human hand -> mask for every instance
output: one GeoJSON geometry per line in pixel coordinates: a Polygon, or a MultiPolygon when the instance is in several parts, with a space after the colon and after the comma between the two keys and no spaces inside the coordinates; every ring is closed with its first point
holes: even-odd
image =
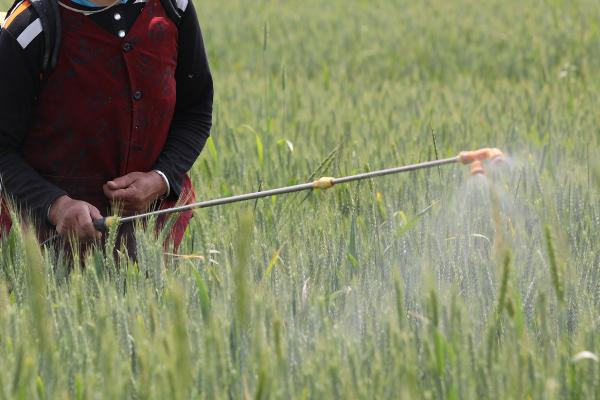
{"type": "Polygon", "coordinates": [[[129,215],[147,210],[150,205],[167,192],[168,188],[166,183],[160,175],[154,171],[146,173],[140,172],[132,172],[108,182],[103,186],[103,190],[106,196],[112,201],[117,202],[123,207],[123,211],[125,215],[129,215]]]}
{"type": "Polygon", "coordinates": [[[80,240],[87,241],[100,237],[101,233],[94,228],[92,221],[103,217],[97,208],[86,202],[72,199],[68,196],[64,195],[54,201],[50,208],[48,216],[50,221],[56,228],[57,233],[62,236],[72,234],[80,240]]]}

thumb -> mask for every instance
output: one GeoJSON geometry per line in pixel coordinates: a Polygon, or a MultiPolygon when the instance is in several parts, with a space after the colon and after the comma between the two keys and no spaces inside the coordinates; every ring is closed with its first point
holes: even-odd
{"type": "MultiPolygon", "coordinates": [[[[102,218],[102,216],[100,212],[96,207],[92,205],[88,205],[88,207],[90,215],[92,222],[94,221],[102,218]]],[[[101,232],[95,231],[94,230],[93,234],[97,239],[101,238],[101,232]]]]}
{"type": "Polygon", "coordinates": [[[132,174],[128,174],[123,176],[119,177],[107,182],[107,185],[109,189],[114,190],[122,189],[126,188],[132,184],[135,180],[132,174]]]}
{"type": "Polygon", "coordinates": [[[91,205],[89,205],[88,208],[89,208],[90,216],[92,220],[95,220],[103,218],[100,212],[95,206],[91,205]]]}

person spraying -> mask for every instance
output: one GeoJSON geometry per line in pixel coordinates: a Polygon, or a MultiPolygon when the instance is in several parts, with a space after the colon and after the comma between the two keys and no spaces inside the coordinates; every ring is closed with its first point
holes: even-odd
{"type": "MultiPolygon", "coordinates": [[[[210,133],[212,118],[213,84],[197,16],[192,2],[185,0],[25,0],[16,2],[7,14],[0,33],[0,168],[3,204],[0,220],[4,233],[10,229],[11,222],[6,205],[8,200],[15,202],[22,218],[32,218],[41,240],[56,234],[64,237],[71,235],[84,242],[96,239],[100,235],[91,222],[111,213],[114,205],[119,205],[121,214],[126,215],[191,203],[195,200],[195,193],[187,173],[200,153],[210,133]]],[[[171,235],[176,249],[192,214],[188,212],[179,214],[171,235]]],[[[123,224],[120,229],[131,237],[132,225],[123,224]]]]}

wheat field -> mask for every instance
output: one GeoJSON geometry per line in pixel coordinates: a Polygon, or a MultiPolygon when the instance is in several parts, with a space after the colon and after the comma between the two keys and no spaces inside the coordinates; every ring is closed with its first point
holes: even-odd
{"type": "Polygon", "coordinates": [[[600,391],[600,3],[592,0],[464,0],[407,2],[403,0],[195,1],[214,77],[216,94],[212,137],[190,174],[202,200],[305,182],[320,176],[340,176],[457,155],[459,151],[490,146],[501,148],[510,156],[505,164],[488,167],[488,176],[470,177],[468,169],[454,165],[345,185],[321,192],[303,193],[196,211],[178,256],[167,254],[152,229],[138,231],[138,262],[112,258],[112,245],[82,256],[85,267],[66,273],[68,263],[37,243],[24,226],[14,230],[0,245],[0,399],[208,398],[491,399],[599,399],[600,391]]]}

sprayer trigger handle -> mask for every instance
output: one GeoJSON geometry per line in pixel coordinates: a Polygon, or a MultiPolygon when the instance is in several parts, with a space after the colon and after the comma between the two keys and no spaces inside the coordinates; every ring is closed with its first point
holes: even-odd
{"type": "Polygon", "coordinates": [[[96,230],[100,232],[106,232],[108,231],[108,227],[106,223],[106,218],[103,218],[99,219],[93,220],[93,225],[96,230]]]}

